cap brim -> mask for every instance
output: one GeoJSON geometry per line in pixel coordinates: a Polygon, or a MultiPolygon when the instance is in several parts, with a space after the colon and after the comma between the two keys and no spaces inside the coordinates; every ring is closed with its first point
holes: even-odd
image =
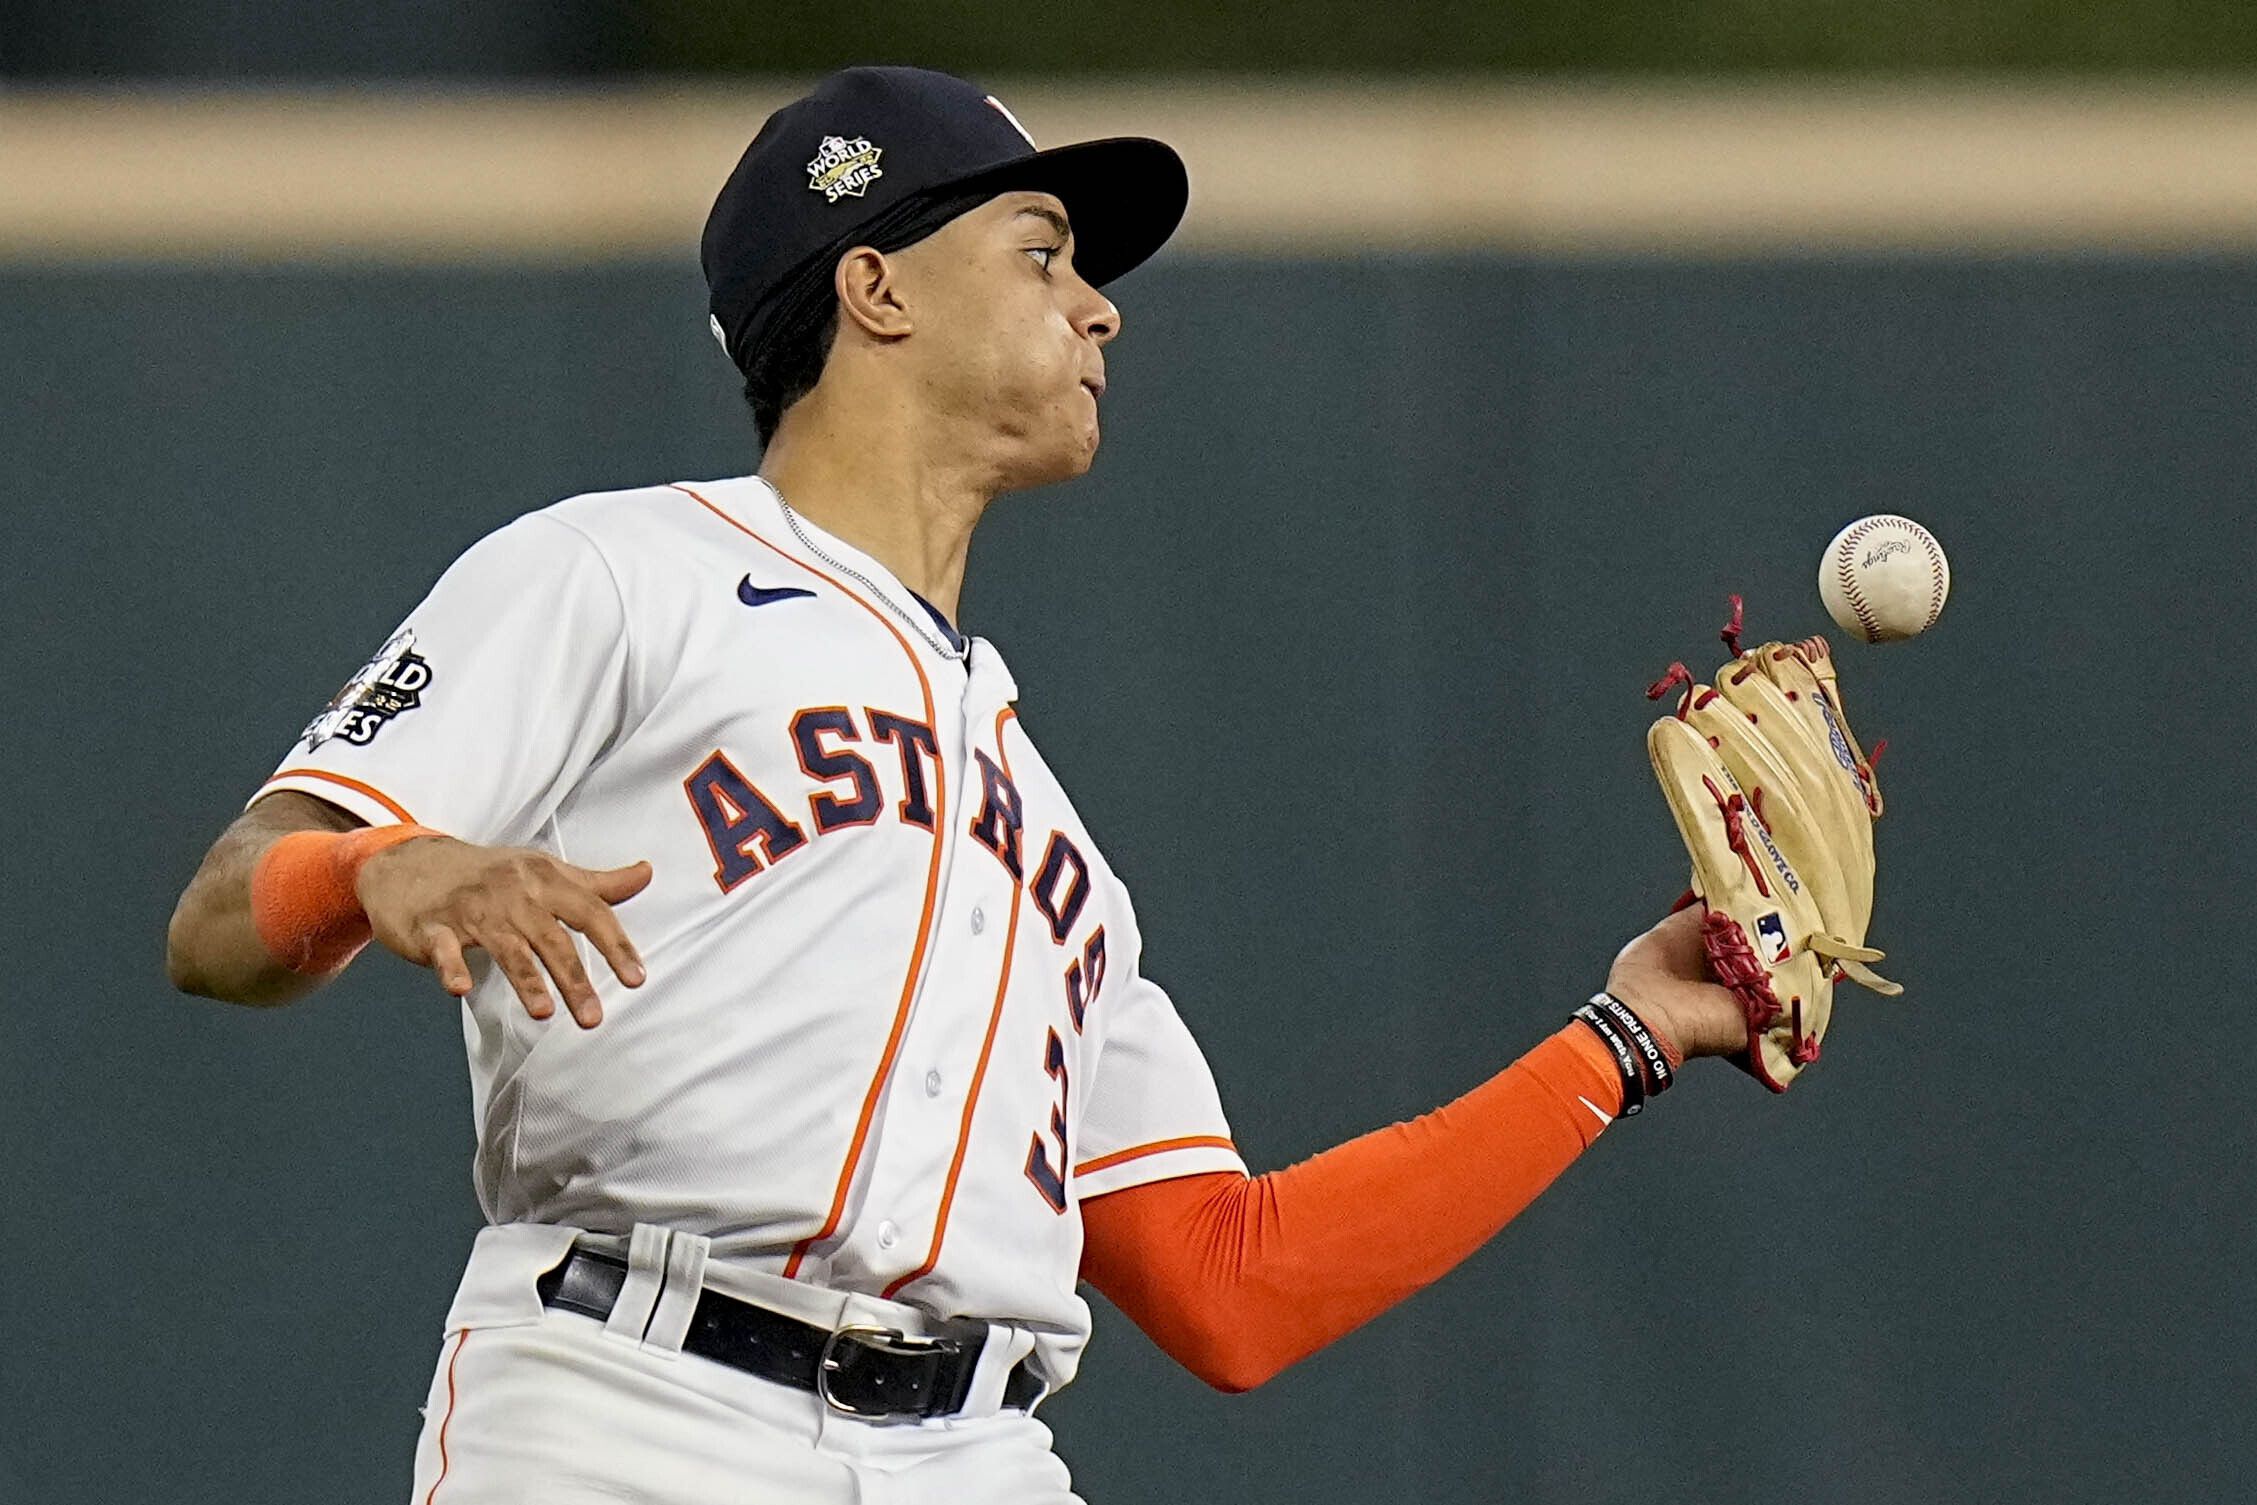
{"type": "Polygon", "coordinates": [[[1081,278],[1098,287],[1142,264],[1168,240],[1182,220],[1188,201],[1188,178],[1184,163],[1172,147],[1147,137],[1105,138],[1058,147],[988,169],[929,191],[1033,191],[1054,194],[1064,205],[1074,233],[1074,265],[1081,278]]]}

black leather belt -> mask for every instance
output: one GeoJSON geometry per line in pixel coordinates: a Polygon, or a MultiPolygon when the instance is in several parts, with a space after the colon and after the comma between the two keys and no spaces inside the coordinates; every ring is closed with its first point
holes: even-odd
{"type": "MultiPolygon", "coordinates": [[[[915,1337],[877,1325],[851,1325],[833,1331],[708,1289],[699,1292],[681,1350],[775,1382],[814,1392],[836,1411],[866,1418],[934,1418],[961,1412],[969,1395],[982,1346],[978,1340],[915,1337]]],[[[537,1281],[543,1305],[607,1320],[628,1277],[627,1262],[577,1247],[537,1281]]],[[[1001,1405],[1024,1411],[1039,1398],[1045,1386],[1023,1359],[1006,1379],[1001,1405]]]]}

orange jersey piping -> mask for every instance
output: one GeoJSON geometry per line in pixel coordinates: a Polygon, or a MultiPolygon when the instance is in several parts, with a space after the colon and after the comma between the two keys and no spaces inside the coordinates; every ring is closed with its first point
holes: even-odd
{"type": "Polygon", "coordinates": [[[1110,1153],[1076,1165],[1073,1173],[1077,1176],[1089,1174],[1144,1157],[1171,1151],[1204,1148],[1222,1149],[1237,1153],[1233,1141],[1223,1136],[1187,1136],[1153,1142],[1110,1153]]]}
{"type": "Polygon", "coordinates": [[[311,767],[286,768],[272,776],[260,790],[262,795],[280,781],[291,778],[302,778],[329,782],[352,790],[376,802],[404,824],[416,824],[414,818],[403,806],[369,784],[347,776],[311,767]]]}
{"type": "MultiPolygon", "coordinates": [[[[935,756],[932,801],[936,820],[922,910],[913,950],[887,1040],[867,1090],[826,1217],[818,1231],[797,1243],[782,1272],[786,1278],[795,1278],[811,1248],[837,1231],[882,1090],[894,1064],[929,944],[941,871],[942,837],[946,829],[945,764],[935,756]]],[[[930,681],[914,650],[884,612],[843,583],[783,550],[689,487],[672,484],[718,518],[789,563],[837,589],[870,614],[892,636],[907,657],[921,684],[925,725],[936,725],[935,703],[930,681]]]]}
{"type": "MultiPolygon", "coordinates": [[[[960,1123],[959,1135],[940,1200],[932,1242],[924,1261],[915,1269],[891,1282],[880,1294],[892,1300],[903,1287],[931,1272],[937,1265],[974,1118],[1008,992],[1024,883],[1014,880],[1003,956],[993,1005],[960,1123]]],[[[1016,716],[1015,709],[1007,705],[997,713],[995,725],[996,752],[1006,778],[1012,777],[1003,739],[1004,724],[1016,716]]]]}

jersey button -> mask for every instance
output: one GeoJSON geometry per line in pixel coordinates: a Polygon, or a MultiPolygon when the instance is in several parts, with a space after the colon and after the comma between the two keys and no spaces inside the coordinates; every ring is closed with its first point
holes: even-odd
{"type": "Polygon", "coordinates": [[[936,1097],[940,1094],[943,1084],[942,1074],[936,1069],[927,1071],[924,1078],[924,1089],[928,1097],[936,1097]]]}
{"type": "Polygon", "coordinates": [[[972,911],[970,917],[970,928],[975,935],[983,933],[985,925],[984,908],[976,907],[972,911]]]}
{"type": "Polygon", "coordinates": [[[891,1250],[899,1242],[899,1230],[891,1220],[880,1222],[877,1232],[877,1243],[881,1249],[891,1250]]]}

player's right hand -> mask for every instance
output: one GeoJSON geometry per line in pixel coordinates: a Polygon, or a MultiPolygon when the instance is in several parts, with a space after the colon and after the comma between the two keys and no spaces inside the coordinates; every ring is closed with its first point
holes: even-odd
{"type": "Polygon", "coordinates": [[[624,985],[637,988],[645,979],[644,967],[611,907],[644,890],[653,875],[648,861],[603,871],[587,870],[535,850],[473,845],[446,836],[410,839],[373,856],[360,869],[356,890],[378,941],[408,961],[431,967],[451,996],[464,997],[474,985],[465,950],[483,948],[509,980],[530,1017],[546,1020],[555,1012],[555,994],[561,994],[574,1020],[585,1029],[601,1022],[602,1007],[565,927],[585,934],[624,985]]]}
{"type": "Polygon", "coordinates": [[[1732,1054],[1748,1046],[1745,1009],[1731,990],[1716,983],[1708,967],[1702,936],[1702,908],[1697,903],[1678,910],[1626,945],[1613,961],[1606,989],[1678,1048],[1683,1058],[1732,1054]]]}

